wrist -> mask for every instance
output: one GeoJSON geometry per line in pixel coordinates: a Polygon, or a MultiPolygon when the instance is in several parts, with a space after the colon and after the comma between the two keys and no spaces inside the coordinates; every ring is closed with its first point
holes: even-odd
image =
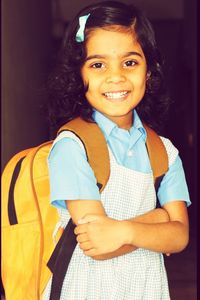
{"type": "Polygon", "coordinates": [[[133,245],[133,225],[131,221],[127,220],[123,220],[122,222],[123,226],[123,231],[124,245],[133,245]]]}

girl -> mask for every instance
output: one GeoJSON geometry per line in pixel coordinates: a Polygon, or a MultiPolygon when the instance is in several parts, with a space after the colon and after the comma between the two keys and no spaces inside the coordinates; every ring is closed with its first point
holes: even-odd
{"type": "MultiPolygon", "coordinates": [[[[168,106],[168,99],[165,95],[162,74],[162,63],[157,48],[152,27],[144,15],[135,7],[113,1],[105,1],[85,8],[74,19],[68,29],[65,37],[58,67],[50,79],[51,97],[49,114],[54,125],[58,127],[76,116],[80,116],[90,122],[97,122],[106,139],[110,156],[111,174],[105,189],[100,196],[94,174],[87,160],[85,152],[76,136],[68,133],[62,134],[56,139],[49,156],[49,167],[52,205],[58,208],[61,216],[59,226],[65,227],[71,217],[76,226],[75,231],[78,243],[71,259],[63,284],[60,299],[81,300],[123,300],[170,299],[166,274],[162,253],[175,253],[183,250],[187,246],[189,227],[188,223],[187,208],[190,202],[182,164],[177,150],[168,139],[162,137],[169,159],[169,169],[162,180],[157,194],[161,207],[156,209],[156,197],[151,168],[145,144],[146,134],[142,121],[154,128],[160,127],[168,106]]],[[[42,299],[49,299],[51,284],[50,279],[42,299]]]]}

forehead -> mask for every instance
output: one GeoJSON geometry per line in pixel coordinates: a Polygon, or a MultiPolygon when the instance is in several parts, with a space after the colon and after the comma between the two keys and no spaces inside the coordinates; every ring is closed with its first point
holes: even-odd
{"type": "Polygon", "coordinates": [[[137,40],[137,37],[135,32],[125,31],[118,31],[110,29],[98,28],[99,29],[94,29],[90,32],[86,41],[86,48],[87,56],[97,54],[102,55],[100,54],[109,55],[118,55],[122,54],[126,52],[131,52],[135,51],[140,53],[143,57],[144,55],[142,48],[137,40]]]}

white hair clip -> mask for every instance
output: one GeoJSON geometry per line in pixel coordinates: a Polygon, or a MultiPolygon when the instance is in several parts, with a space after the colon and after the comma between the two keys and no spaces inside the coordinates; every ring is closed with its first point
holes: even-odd
{"type": "Polygon", "coordinates": [[[89,16],[90,16],[90,12],[88,15],[86,15],[79,17],[79,28],[76,35],[76,41],[79,42],[83,42],[84,40],[84,34],[85,26],[89,16]]]}

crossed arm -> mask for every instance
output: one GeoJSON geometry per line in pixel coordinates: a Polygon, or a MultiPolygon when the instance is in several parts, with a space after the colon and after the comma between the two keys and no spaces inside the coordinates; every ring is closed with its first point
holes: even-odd
{"type": "Polygon", "coordinates": [[[143,248],[158,252],[167,253],[172,253],[179,252],[185,248],[188,242],[189,229],[187,209],[184,201],[173,201],[167,204],[162,208],[157,208],[135,218],[121,221],[110,218],[106,215],[105,211],[100,201],[90,200],[75,200],[66,202],[73,221],[77,226],[75,229],[75,233],[80,247],[86,255],[93,257],[94,259],[101,260],[108,259],[128,253],[137,249],[138,248],[143,248]]]}

